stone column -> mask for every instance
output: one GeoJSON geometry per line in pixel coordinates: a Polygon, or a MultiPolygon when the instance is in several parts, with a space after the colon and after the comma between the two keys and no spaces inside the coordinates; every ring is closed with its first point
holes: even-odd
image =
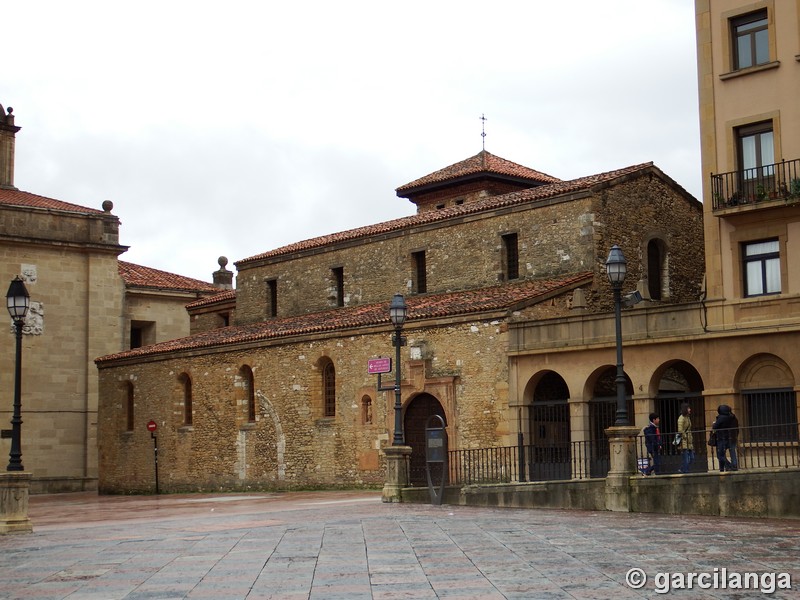
{"type": "Polygon", "coordinates": [[[630,512],[630,478],[637,473],[636,456],[636,446],[635,441],[640,429],[634,426],[612,426],[604,431],[609,438],[610,456],[610,469],[606,479],[606,509],[611,511],[630,512]]]}
{"type": "Polygon", "coordinates": [[[0,476],[0,534],[25,533],[32,533],[32,524],[28,517],[28,502],[30,486],[31,473],[25,472],[2,472],[0,476]]]}
{"type": "Polygon", "coordinates": [[[410,456],[412,452],[412,448],[408,446],[390,446],[383,449],[386,460],[386,477],[382,495],[382,502],[402,502],[401,489],[409,486],[409,474],[410,456]]]}

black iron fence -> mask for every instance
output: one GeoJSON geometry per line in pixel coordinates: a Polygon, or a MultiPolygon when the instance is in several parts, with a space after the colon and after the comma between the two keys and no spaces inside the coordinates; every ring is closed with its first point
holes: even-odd
{"type": "Polygon", "coordinates": [[[800,200],[800,159],[795,159],[758,167],[725,173],[711,175],[712,186],[713,208],[715,210],[761,202],[768,200],[780,199],[789,200],[800,200]]]}
{"type": "MultiPolygon", "coordinates": [[[[528,445],[454,450],[448,451],[448,480],[451,485],[467,485],[602,478],[607,475],[610,467],[608,439],[572,442],[550,448],[528,445]]],[[[727,450],[726,461],[734,460],[737,470],[785,467],[800,467],[800,426],[797,422],[739,428],[735,437],[734,454],[727,450]]],[[[637,464],[641,472],[656,466],[654,474],[678,474],[686,464],[683,449],[673,444],[674,432],[661,433],[661,444],[657,459],[648,454],[644,435],[640,435],[636,438],[637,464]]],[[[688,474],[720,470],[717,448],[707,445],[711,429],[692,431],[693,455],[687,470],[688,474]]]]}
{"type": "Polygon", "coordinates": [[[571,442],[550,448],[528,445],[521,446],[510,446],[475,449],[452,450],[448,452],[449,472],[449,482],[453,485],[460,485],[599,478],[605,477],[609,469],[609,456],[607,439],[599,442],[591,441],[571,442]]]}
{"type": "MultiPolygon", "coordinates": [[[[773,424],[760,426],[740,427],[733,437],[733,454],[729,447],[724,454],[726,462],[733,462],[737,470],[786,467],[800,467],[800,425],[796,423],[773,424]]],[[[707,430],[691,432],[695,456],[693,461],[689,466],[689,473],[721,470],[718,449],[722,446],[708,446],[712,430],[707,430]]],[[[680,447],[673,445],[674,433],[664,433],[661,438],[663,442],[659,453],[657,474],[670,474],[679,473],[683,465],[684,453],[680,447]]],[[[656,459],[647,453],[645,437],[641,434],[637,439],[638,467],[642,470],[649,470],[656,459]]]]}

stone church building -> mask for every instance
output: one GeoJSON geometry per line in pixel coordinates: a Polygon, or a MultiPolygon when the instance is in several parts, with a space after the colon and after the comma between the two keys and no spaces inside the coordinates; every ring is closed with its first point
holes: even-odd
{"type": "MultiPolygon", "coordinates": [[[[404,294],[408,309],[400,369],[403,428],[406,443],[412,447],[412,481],[421,482],[425,419],[436,413],[445,419],[451,449],[513,445],[520,430],[528,437],[557,433],[575,440],[597,439],[613,421],[613,397],[614,335],[606,317],[614,305],[604,266],[611,246],[618,243],[629,261],[626,291],[638,290],[645,300],[634,308],[654,328],[660,321],[647,315],[699,299],[704,273],[702,205],[651,162],[566,181],[484,152],[397,188],[397,194],[418,206],[414,215],[303,241],[237,261],[237,289],[188,304],[193,331],[190,336],[98,357],[100,400],[98,416],[100,491],[108,493],[146,492],[154,490],[154,441],[144,425],[155,422],[161,491],[373,485],[384,482],[383,448],[393,443],[394,393],[379,391],[377,378],[366,370],[370,359],[394,356],[388,306],[394,293],[404,294]],[[562,346],[572,343],[595,348],[585,359],[575,354],[575,371],[592,373],[580,389],[564,392],[561,377],[545,377],[538,389],[575,406],[535,425],[518,409],[532,393],[519,385],[518,355],[523,347],[562,346]],[[520,323],[559,324],[575,320],[563,343],[558,337],[520,338],[520,323]],[[592,398],[602,410],[586,409],[592,398]]],[[[643,403],[636,404],[636,419],[648,414],[643,403]]],[[[395,381],[392,372],[382,382],[395,381]]]]}

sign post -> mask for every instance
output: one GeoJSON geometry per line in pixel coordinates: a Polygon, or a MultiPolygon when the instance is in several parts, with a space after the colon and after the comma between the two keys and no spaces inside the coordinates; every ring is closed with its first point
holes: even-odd
{"type": "Polygon", "coordinates": [[[390,373],[392,370],[392,359],[387,357],[379,357],[379,358],[368,359],[368,374],[372,375],[377,374],[378,376],[378,380],[377,391],[395,391],[395,383],[387,386],[382,385],[381,376],[383,374],[390,373]]]}
{"type": "Polygon", "coordinates": [[[153,439],[154,447],[154,459],[155,481],[155,492],[157,496],[159,493],[158,462],[158,451],[157,438],[156,434],[157,424],[154,420],[150,420],[147,424],[147,429],[151,434],[151,438],[153,439]]]}

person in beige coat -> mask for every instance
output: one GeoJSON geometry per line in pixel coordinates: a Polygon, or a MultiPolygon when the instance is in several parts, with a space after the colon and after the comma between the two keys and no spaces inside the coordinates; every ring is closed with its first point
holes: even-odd
{"type": "Polygon", "coordinates": [[[695,456],[691,428],[692,428],[691,419],[691,408],[688,403],[684,402],[681,406],[681,411],[677,423],[677,432],[681,437],[680,442],[678,446],[682,453],[682,464],[679,472],[683,474],[689,473],[690,467],[694,460],[695,456]]]}

